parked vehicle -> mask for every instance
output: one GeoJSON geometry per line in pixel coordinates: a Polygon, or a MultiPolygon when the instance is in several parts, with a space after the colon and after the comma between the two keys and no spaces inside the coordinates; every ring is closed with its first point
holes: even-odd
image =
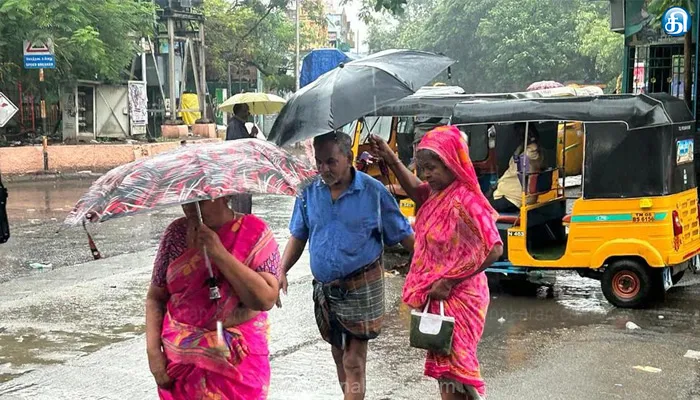
{"type": "Polygon", "coordinates": [[[486,124],[496,124],[499,146],[515,148],[520,143],[500,143],[506,127],[519,123],[526,123],[526,144],[529,128],[536,124],[539,135],[539,145],[546,164],[538,173],[519,171],[523,189],[523,205],[517,214],[499,216],[498,226],[505,245],[504,257],[488,271],[526,276],[545,270],[577,270],[582,276],[599,279],[606,299],[618,307],[644,307],[678,281],[687,269],[696,267],[700,246],[700,225],[694,156],[695,122],[684,101],[664,94],[554,98],[534,98],[489,102],[467,101],[455,106],[452,123],[462,130],[486,124]],[[584,147],[582,195],[568,204],[563,182],[565,171],[557,156],[558,125],[573,122],[583,123],[584,147]],[[527,197],[535,198],[535,202],[526,202],[527,197]]]}

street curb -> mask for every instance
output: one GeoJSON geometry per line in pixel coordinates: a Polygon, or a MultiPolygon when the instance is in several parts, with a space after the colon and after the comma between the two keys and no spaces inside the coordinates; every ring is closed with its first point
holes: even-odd
{"type": "Polygon", "coordinates": [[[102,173],[87,171],[72,173],[62,173],[58,171],[50,171],[44,172],[30,174],[12,175],[7,175],[2,177],[4,182],[11,183],[42,182],[64,180],[88,180],[93,181],[102,176],[102,173]]]}

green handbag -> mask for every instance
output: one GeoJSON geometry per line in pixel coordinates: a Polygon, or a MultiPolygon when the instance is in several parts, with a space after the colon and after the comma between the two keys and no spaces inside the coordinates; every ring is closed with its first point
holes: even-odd
{"type": "Polygon", "coordinates": [[[430,302],[429,298],[422,313],[416,310],[411,310],[410,339],[410,343],[411,347],[423,349],[442,355],[450,355],[452,346],[455,317],[444,316],[444,303],[440,300],[440,315],[427,313],[430,302]]]}

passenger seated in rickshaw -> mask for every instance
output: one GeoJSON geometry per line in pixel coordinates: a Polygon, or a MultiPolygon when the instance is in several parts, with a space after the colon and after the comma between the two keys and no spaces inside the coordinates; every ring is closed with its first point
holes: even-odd
{"type": "MultiPolygon", "coordinates": [[[[528,144],[524,155],[523,152],[523,144],[518,146],[509,162],[509,166],[505,173],[501,176],[494,191],[488,197],[489,201],[494,209],[500,213],[518,213],[522,203],[522,197],[523,187],[519,176],[524,165],[528,173],[536,173],[542,171],[544,163],[544,158],[539,145],[539,135],[535,127],[530,125],[528,135],[528,144]]],[[[524,143],[526,126],[523,122],[515,125],[515,133],[520,143],[524,143]]],[[[536,203],[536,195],[529,195],[527,199],[528,204],[536,203]]]]}

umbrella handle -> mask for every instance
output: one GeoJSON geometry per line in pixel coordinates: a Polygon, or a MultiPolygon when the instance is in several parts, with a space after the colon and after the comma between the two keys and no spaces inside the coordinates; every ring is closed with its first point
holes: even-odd
{"type": "MultiPolygon", "coordinates": [[[[209,275],[208,284],[209,282],[210,300],[217,300],[221,298],[220,292],[218,287],[216,284],[216,280],[213,274],[213,272],[210,259],[206,250],[206,246],[202,246],[202,248],[205,264],[208,270],[209,275]]],[[[199,224],[202,225],[203,223],[201,211],[200,207],[199,202],[195,202],[196,207],[198,219],[199,224]]]]}

